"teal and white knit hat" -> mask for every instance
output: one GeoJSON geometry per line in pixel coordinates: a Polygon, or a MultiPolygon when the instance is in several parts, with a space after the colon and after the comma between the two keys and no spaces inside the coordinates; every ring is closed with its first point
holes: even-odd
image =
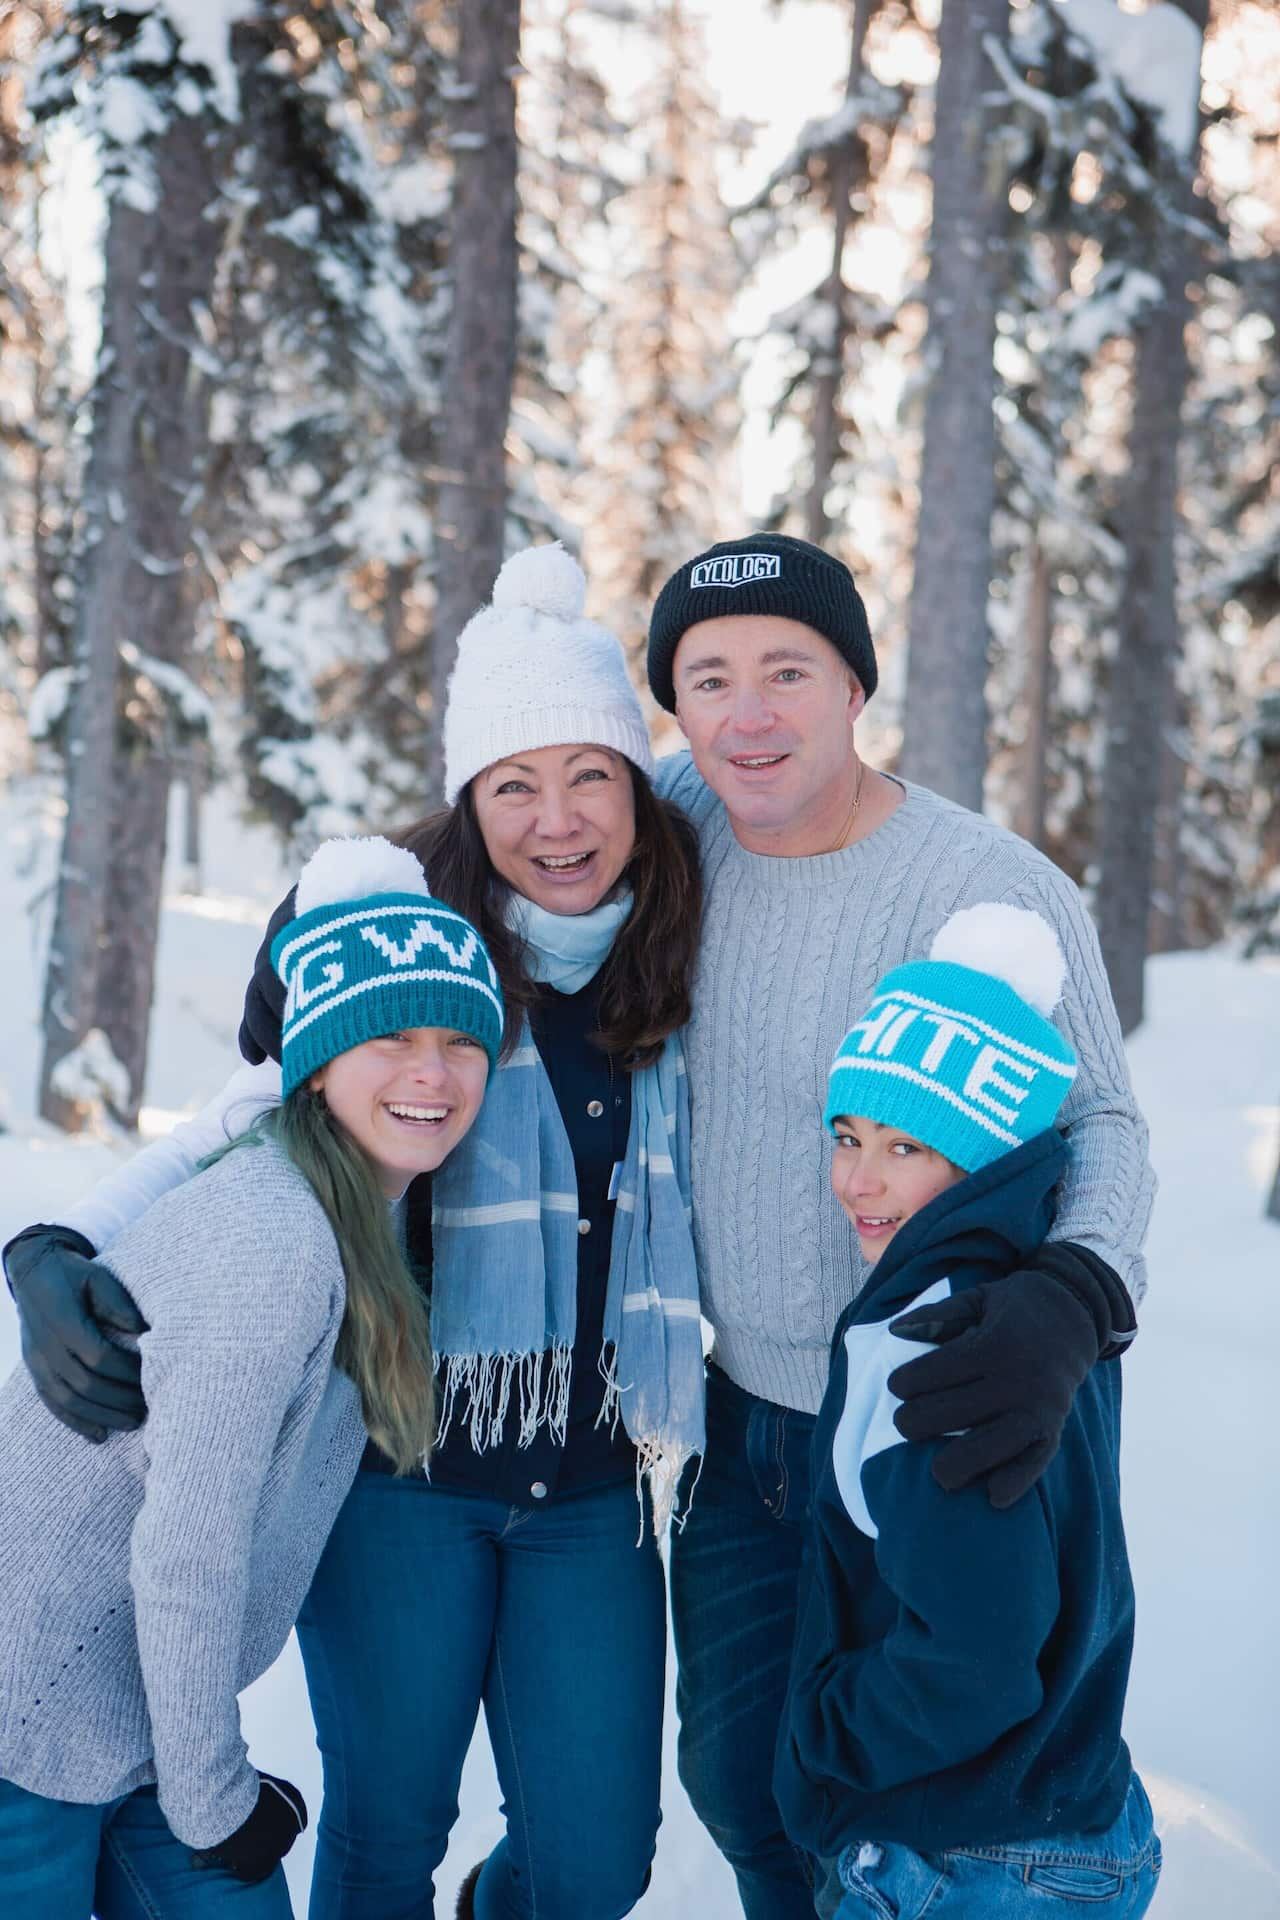
{"type": "Polygon", "coordinates": [[[471,1035],[486,1049],[492,1070],[497,1061],[505,1014],[498,978],[483,940],[469,921],[432,896],[416,857],[380,837],[329,840],[321,846],[304,868],[296,892],[297,917],[277,934],[271,949],[272,963],[287,991],[282,1036],[282,1094],[284,1098],[327,1062],[363,1042],[405,1029],[439,1027],[471,1035]]]}
{"type": "Polygon", "coordinates": [[[844,1039],[831,1069],[824,1124],[833,1132],[836,1118],[857,1116],[901,1129],[968,1172],[980,1168],[1052,1126],[1076,1074],[1075,1054],[1049,1018],[1061,995],[1066,966],[1054,931],[1038,913],[990,902],[956,912],[939,930],[927,960],[905,964],[883,976],[869,1010],[844,1039]]]}

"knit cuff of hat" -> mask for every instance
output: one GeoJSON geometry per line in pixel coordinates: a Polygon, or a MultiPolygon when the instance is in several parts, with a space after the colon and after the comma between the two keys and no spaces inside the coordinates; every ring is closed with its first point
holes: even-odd
{"type": "Polygon", "coordinates": [[[791,619],[814,630],[828,640],[853,671],[867,698],[877,689],[878,671],[865,608],[848,567],[815,545],[786,535],[755,534],[736,541],[719,543],[680,568],[665,584],[656,601],[649,630],[647,666],[650,687],[657,702],[668,711],[675,711],[673,663],[680,640],[693,625],[724,616],[768,616],[791,619]]]}
{"type": "Polygon", "coordinates": [[[314,1072],[353,1047],[403,1029],[433,1027],[470,1034],[487,1050],[491,1068],[496,1065],[503,1029],[503,1005],[497,977],[482,941],[468,921],[426,894],[385,894],[323,904],[282,928],[272,945],[272,963],[288,990],[282,1028],[282,1098],[288,1096],[314,1072]]]}
{"type": "Polygon", "coordinates": [[[949,961],[929,960],[906,964],[884,976],[867,1015],[849,1032],[831,1069],[824,1120],[830,1131],[839,1117],[859,1117],[899,1129],[967,1171],[975,1171],[1052,1126],[1076,1073],[1075,1055],[1055,1027],[1001,979],[949,961]]]}
{"type": "Polygon", "coordinates": [[[622,707],[586,706],[567,703],[514,711],[456,708],[451,715],[451,746],[444,792],[446,805],[453,805],[461,791],[478,773],[506,759],[553,746],[600,746],[618,751],[648,778],[653,777],[654,763],[648,734],[638,704],[633,716],[622,707]]]}

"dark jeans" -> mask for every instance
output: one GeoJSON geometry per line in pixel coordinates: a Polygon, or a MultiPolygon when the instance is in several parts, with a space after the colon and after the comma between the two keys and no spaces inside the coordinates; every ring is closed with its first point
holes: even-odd
{"type": "Polygon", "coordinates": [[[104,1806],[74,1803],[38,1796],[0,1779],[0,1914],[11,1920],[137,1920],[291,1920],[292,1911],[282,1867],[258,1886],[249,1886],[220,1871],[196,1867],[188,1847],[175,1837],[161,1813],[154,1788],[143,1788],[104,1806]]]}
{"type": "Polygon", "coordinates": [[[794,1631],[799,1572],[810,1494],[810,1446],[815,1419],[747,1395],[714,1366],[708,1369],[707,1449],[684,1527],[673,1529],[671,1552],[672,1615],[678,1663],[679,1772],[694,1809],[735,1872],[746,1920],[814,1920],[811,1864],[786,1838],[771,1788],[775,1744],[785,1696],[794,1631]]]}
{"type": "Polygon", "coordinates": [[[432,1920],[433,1882],[457,1814],[459,1778],[482,1701],[503,1795],[508,1834],[488,1858],[476,1893],[477,1920],[619,1920],[638,1902],[647,1881],[658,1828],[665,1651],[665,1599],[661,1565],[647,1517],[643,1537],[633,1480],[528,1508],[362,1470],[331,1534],[298,1626],[325,1771],[310,1911],[311,1920],[432,1920]]]}

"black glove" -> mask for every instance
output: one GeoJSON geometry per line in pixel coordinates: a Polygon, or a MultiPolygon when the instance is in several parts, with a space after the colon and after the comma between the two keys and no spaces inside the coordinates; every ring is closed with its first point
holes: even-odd
{"type": "Polygon", "coordinates": [[[904,1404],[895,1411],[894,1424],[906,1439],[917,1442],[943,1440],[931,1467],[938,1484],[950,1492],[984,1478],[993,1507],[1008,1508],[1033,1485],[1055,1454],[1077,1389],[1097,1361],[1123,1351],[1137,1329],[1132,1304],[1119,1276],[1092,1251],[1071,1242],[1044,1243],[1026,1266],[1004,1280],[967,1289],[948,1299],[909,1310],[890,1323],[890,1331],[907,1338],[938,1343],[933,1350],[896,1368],[887,1383],[904,1404]]]}
{"type": "Polygon", "coordinates": [[[296,887],[291,889],[273,913],[255,959],[254,972],[245,993],[243,1016],[238,1037],[240,1052],[249,1064],[257,1065],[268,1057],[280,1062],[282,1048],[281,1032],[285,998],[285,989],[271,962],[271,946],[278,932],[295,918],[296,887]]]}
{"type": "Polygon", "coordinates": [[[252,1812],[239,1828],[217,1846],[192,1852],[193,1862],[200,1867],[220,1870],[249,1885],[268,1879],[308,1824],[307,1808],[301,1792],[287,1780],[259,1772],[259,1796],[252,1812]]]}
{"type": "Polygon", "coordinates": [[[6,1275],[19,1315],[23,1358],[43,1404],[65,1426],[94,1442],[106,1440],[108,1430],[131,1430],[141,1425],[146,1415],[139,1355],[112,1342],[106,1329],[137,1336],[148,1327],[131,1297],[113,1273],[94,1259],[94,1248],[84,1235],[60,1225],[36,1224],[22,1231],[2,1251],[6,1275]]]}

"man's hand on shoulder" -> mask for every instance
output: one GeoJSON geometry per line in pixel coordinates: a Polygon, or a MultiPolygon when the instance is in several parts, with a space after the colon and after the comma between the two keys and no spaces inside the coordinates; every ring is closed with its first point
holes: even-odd
{"type": "Polygon", "coordinates": [[[889,1387],[903,1402],[893,1417],[899,1432],[911,1442],[942,1441],[931,1468],[940,1486],[950,1492],[984,1479],[993,1507],[1008,1507],[1029,1490],[1056,1454],[1075,1393],[1095,1363],[1125,1350],[1137,1327],[1129,1296],[1114,1271],[1091,1249],[1069,1242],[1046,1242],[1022,1269],[1001,1281],[967,1289],[945,1300],[907,1311],[890,1324],[900,1337],[934,1343],[933,1350],[899,1366],[888,1378],[889,1387]]]}
{"type": "Polygon", "coordinates": [[[23,1358],[43,1405],[63,1424],[92,1442],[104,1441],[110,1431],[131,1430],[142,1424],[146,1414],[139,1355],[114,1343],[110,1333],[141,1334],[147,1325],[126,1289],[109,1269],[96,1260],[93,1245],[73,1228],[37,1223],[16,1236],[3,1249],[4,1270],[19,1314],[23,1358]]]}

